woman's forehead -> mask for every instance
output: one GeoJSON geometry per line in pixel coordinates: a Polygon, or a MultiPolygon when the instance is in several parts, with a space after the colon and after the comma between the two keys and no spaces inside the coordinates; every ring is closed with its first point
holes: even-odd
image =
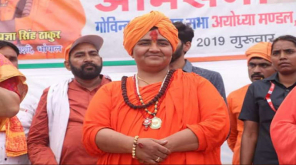
{"type": "Polygon", "coordinates": [[[152,30],[145,34],[142,38],[143,39],[153,39],[151,40],[156,39],[163,39],[168,40],[163,36],[161,35],[157,29],[153,30],[152,30]]]}
{"type": "Polygon", "coordinates": [[[284,40],[281,40],[277,41],[275,44],[274,42],[273,50],[278,49],[288,49],[295,48],[295,44],[293,42],[284,40]]]}

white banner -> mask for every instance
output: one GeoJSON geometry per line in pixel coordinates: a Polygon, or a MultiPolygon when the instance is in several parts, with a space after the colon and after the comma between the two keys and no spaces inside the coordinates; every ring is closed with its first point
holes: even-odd
{"type": "Polygon", "coordinates": [[[194,30],[195,37],[193,38],[192,47],[185,57],[214,57],[219,60],[219,57],[232,56],[243,55],[247,48],[258,42],[271,41],[279,36],[288,34],[292,35],[296,35],[296,16],[295,12],[296,4],[296,0],[288,0],[279,2],[275,0],[185,0],[120,0],[101,0],[97,1],[81,1],[85,10],[87,21],[86,25],[82,31],[82,34],[97,34],[102,36],[105,42],[103,47],[101,53],[105,60],[122,60],[131,59],[128,55],[123,46],[123,29],[129,21],[136,17],[154,10],[162,12],[170,18],[173,22],[180,21],[189,24],[194,30]]]}
{"type": "MultiPolygon", "coordinates": [[[[296,35],[296,0],[53,0],[39,0],[33,1],[24,0],[20,1],[0,1],[0,40],[10,41],[17,45],[20,50],[20,55],[18,58],[24,63],[50,63],[55,62],[57,65],[46,66],[44,65],[36,67],[61,67],[63,60],[65,48],[81,35],[92,34],[97,34],[102,36],[105,41],[101,51],[104,61],[112,61],[105,65],[129,65],[134,63],[128,55],[123,46],[123,30],[129,21],[136,17],[147,13],[152,10],[156,10],[162,12],[170,18],[173,22],[180,21],[188,24],[193,28],[195,36],[193,39],[192,46],[186,57],[193,61],[202,61],[225,60],[242,59],[246,49],[257,42],[266,41],[271,41],[278,36],[287,34],[296,35]]],[[[27,68],[21,65],[20,67],[27,68]]]]}

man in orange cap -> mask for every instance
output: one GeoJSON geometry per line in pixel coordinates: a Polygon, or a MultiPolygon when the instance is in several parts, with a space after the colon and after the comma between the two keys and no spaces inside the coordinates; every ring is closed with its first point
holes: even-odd
{"type": "Polygon", "coordinates": [[[74,78],[55,84],[44,90],[44,92],[41,98],[34,117],[32,123],[28,139],[28,152],[30,160],[32,164],[96,164],[97,158],[93,157],[86,153],[82,143],[82,126],[85,112],[90,101],[98,89],[105,84],[111,82],[106,77],[100,74],[102,67],[102,59],[99,54],[99,51],[103,43],[103,39],[99,36],[95,35],[88,35],[79,38],[71,45],[68,48],[65,55],[65,67],[72,72],[74,76],[74,78]]]}
{"type": "MultiPolygon", "coordinates": [[[[231,132],[229,137],[227,141],[230,148],[234,153],[233,158],[232,164],[240,164],[240,152],[241,140],[244,124],[242,121],[238,120],[238,116],[239,116],[243,103],[247,90],[250,84],[245,86],[230,93],[227,98],[228,105],[230,117],[231,127],[231,132]]],[[[270,57],[271,51],[271,43],[267,42],[260,42],[249,48],[245,53],[247,57],[248,71],[249,77],[252,82],[263,79],[272,75],[275,71],[272,66],[270,57]]]]}
{"type": "Polygon", "coordinates": [[[150,164],[221,164],[220,157],[220,147],[225,140],[229,131],[229,117],[227,107],[223,99],[213,85],[206,79],[194,73],[186,73],[181,70],[170,70],[170,63],[173,53],[176,49],[178,44],[178,32],[168,17],[157,11],[152,12],[136,18],[129,23],[124,30],[124,46],[128,53],[135,59],[137,66],[137,74],[131,77],[123,77],[121,81],[110,83],[101,88],[95,95],[88,108],[84,123],[83,134],[83,141],[86,148],[92,155],[96,155],[99,159],[98,164],[137,164],[141,163],[150,164]]]}

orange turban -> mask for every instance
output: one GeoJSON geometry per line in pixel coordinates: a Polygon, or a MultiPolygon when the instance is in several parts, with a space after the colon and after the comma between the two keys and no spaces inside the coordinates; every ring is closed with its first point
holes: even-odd
{"type": "Polygon", "coordinates": [[[132,55],[133,49],[135,45],[145,34],[149,32],[152,27],[157,27],[160,34],[167,39],[170,43],[173,49],[173,51],[175,51],[179,41],[178,36],[178,31],[175,27],[171,22],[170,19],[160,12],[156,11],[151,11],[150,13],[137,17],[130,22],[129,23],[125,28],[123,34],[124,32],[124,38],[123,36],[124,41],[123,44],[129,55],[132,55]]]}
{"type": "Polygon", "coordinates": [[[262,58],[270,62],[271,62],[271,45],[273,45],[269,42],[262,42],[258,43],[251,47],[246,51],[246,55],[248,60],[248,64],[251,59],[252,58],[257,57],[262,58]]]}

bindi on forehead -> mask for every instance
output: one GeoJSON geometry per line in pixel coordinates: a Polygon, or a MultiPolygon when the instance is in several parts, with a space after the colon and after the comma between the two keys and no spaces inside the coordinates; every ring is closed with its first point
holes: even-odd
{"type": "Polygon", "coordinates": [[[157,30],[152,30],[150,33],[151,40],[154,42],[156,42],[158,38],[158,34],[157,30]]]}

